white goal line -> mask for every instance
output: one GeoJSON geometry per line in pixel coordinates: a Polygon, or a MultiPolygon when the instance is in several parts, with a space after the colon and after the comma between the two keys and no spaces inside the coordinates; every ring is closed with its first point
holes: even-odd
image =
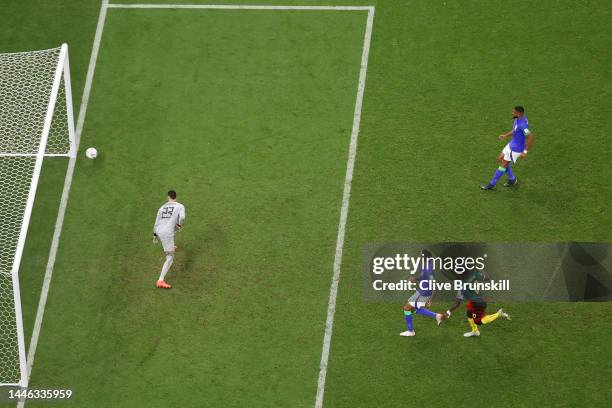
{"type": "Polygon", "coordinates": [[[107,8],[140,9],[209,9],[232,10],[301,10],[324,11],[365,11],[374,12],[374,6],[293,6],[271,5],[214,5],[192,4],[108,4],[107,8]]]}

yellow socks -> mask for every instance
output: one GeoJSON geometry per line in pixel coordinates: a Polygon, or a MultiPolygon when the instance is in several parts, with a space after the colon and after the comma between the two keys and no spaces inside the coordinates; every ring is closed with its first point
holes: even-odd
{"type": "Polygon", "coordinates": [[[499,311],[493,314],[484,316],[481,320],[483,324],[487,324],[492,322],[501,316],[499,311]]]}
{"type": "Polygon", "coordinates": [[[472,318],[468,318],[468,321],[470,325],[472,332],[477,332],[479,331],[477,325],[474,323],[474,319],[472,318]]]}

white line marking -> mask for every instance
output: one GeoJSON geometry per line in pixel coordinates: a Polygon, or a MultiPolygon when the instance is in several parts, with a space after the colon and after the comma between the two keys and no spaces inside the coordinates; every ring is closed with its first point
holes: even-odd
{"type": "Polygon", "coordinates": [[[324,10],[331,11],[366,11],[373,12],[374,8],[373,6],[285,6],[263,5],[212,5],[190,4],[109,4],[108,8],[137,9],[210,9],[233,10],[305,10],[320,11],[324,10]]]}
{"type": "MultiPolygon", "coordinates": [[[[308,6],[202,5],[146,4],[108,4],[108,0],[103,0],[101,8],[80,109],[76,133],[76,143],[78,148],[83,127],[105,20],[107,8],[128,9],[211,9],[234,10],[295,10],[328,11],[368,11],[353,124],[349,149],[339,225],[333,269],[333,274],[328,307],[315,406],[319,408],[323,406],[324,390],[330,349],[338,287],[340,275],[346,225],[350,198],[351,186],[357,149],[357,145],[371,38],[375,7],[371,6],[308,6]]],[[[74,170],[75,158],[70,160],[51,249],[45,279],[37,313],[34,331],[28,355],[28,378],[30,377],[50,283],[70,187],[74,170]]],[[[26,402],[20,402],[17,407],[22,408],[26,402]]]]}
{"type": "MultiPolygon", "coordinates": [[[[27,366],[28,384],[30,378],[34,361],[48,295],[64,219],[76,161],[76,157],[71,157],[69,161],[63,190],[47,265],[39,302],[32,336],[28,351],[27,362],[27,366]]],[[[103,0],[102,2],[96,31],[82,98],[80,107],[76,133],[76,150],[79,144],[87,109],[95,68],[105,22],[108,0],[103,0]]],[[[20,401],[16,407],[23,408],[25,405],[25,401],[20,401]]]]}
{"type": "Polygon", "coordinates": [[[340,217],[333,269],[333,276],[330,291],[320,367],[315,405],[316,408],[322,408],[323,404],[325,386],[333,328],[339,282],[340,278],[346,225],[349,207],[352,180],[356,156],[363,98],[365,87],[367,69],[374,15],[373,6],[368,12],[361,63],[357,95],[355,105],[353,125],[349,150],[340,217]]]}
{"type": "MultiPolygon", "coordinates": [[[[62,229],[65,212],[75,166],[76,158],[70,158],[69,161],[59,208],[47,264],[36,316],[32,336],[28,350],[27,360],[27,370],[28,384],[30,378],[35,356],[47,299],[52,277],[54,265],[62,229]]],[[[23,407],[22,404],[17,406],[23,407]]]]}

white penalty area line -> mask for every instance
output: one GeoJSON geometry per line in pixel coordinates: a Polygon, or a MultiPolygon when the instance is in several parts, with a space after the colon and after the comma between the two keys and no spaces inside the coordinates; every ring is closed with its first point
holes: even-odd
{"type": "Polygon", "coordinates": [[[323,344],[315,405],[315,408],[323,408],[323,403],[325,386],[336,306],[338,288],[340,279],[346,226],[348,214],[351,188],[355,163],[363,100],[366,79],[368,60],[373,26],[374,12],[374,7],[369,7],[368,12],[363,47],[353,122],[344,186],[336,245],[336,249],[333,267],[333,274],[329,297],[326,323],[323,344]]]}
{"type": "MultiPolygon", "coordinates": [[[[322,408],[327,370],[331,343],[343,252],[345,234],[356,155],[367,69],[375,8],[374,6],[300,6],[244,5],[154,4],[109,4],[107,0],[102,0],[100,12],[82,98],[76,130],[76,144],[78,149],[83,128],[104,26],[108,9],[194,9],[227,10],[292,10],[315,11],[368,11],[367,17],[356,100],[353,121],[342,200],[330,291],[316,396],[315,407],[322,408]]],[[[28,351],[27,364],[28,382],[31,375],[33,365],[57,252],[75,166],[76,158],[70,158],[50,252],[30,346],[28,351]]],[[[21,401],[16,407],[23,408],[26,401],[21,401]]]]}
{"type": "Polygon", "coordinates": [[[294,6],[272,5],[215,5],[193,4],[108,4],[108,8],[139,9],[207,9],[230,10],[304,10],[321,11],[325,10],[330,11],[368,11],[373,13],[375,6],[294,6]]]}
{"type": "MultiPolygon", "coordinates": [[[[69,161],[59,208],[44,278],[32,335],[28,351],[27,360],[27,371],[28,385],[31,374],[43,320],[47,300],[60,239],[71,186],[76,162],[76,156],[70,158],[69,161]]],[[[75,150],[78,150],[81,135],[85,119],[92,84],[106,16],[108,0],[102,0],[98,21],[88,68],[85,85],[82,97],[76,129],[75,140],[75,150]]],[[[16,404],[18,408],[23,408],[25,405],[25,399],[16,404]]]]}
{"type": "Polygon", "coordinates": [[[284,6],[262,5],[202,5],[192,4],[188,5],[166,4],[109,4],[108,8],[127,9],[208,9],[231,10],[290,10],[323,11],[368,11],[367,17],[356,100],[343,192],[333,268],[333,274],[331,283],[325,327],[315,403],[315,408],[322,408],[323,404],[326,379],[337,299],[337,295],[340,278],[346,226],[348,214],[352,181],[357,151],[357,147],[366,77],[375,8],[374,6],[284,6]]]}

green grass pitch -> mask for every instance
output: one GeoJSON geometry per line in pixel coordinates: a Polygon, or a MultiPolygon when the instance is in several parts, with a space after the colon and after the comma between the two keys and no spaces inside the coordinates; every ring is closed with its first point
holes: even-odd
{"type": "MultiPolygon", "coordinates": [[[[96,161],[78,160],[30,386],[75,388],[75,407],[111,407],[219,406],[224,407],[311,407],[314,403],[367,12],[194,10],[109,10],[107,17],[80,149],[95,145],[101,153],[96,161]],[[153,289],[164,257],[149,240],[155,213],[169,188],[175,188],[187,209],[187,222],[177,241],[178,253],[167,280],[176,286],[169,292],[153,289]]],[[[361,291],[361,250],[363,243],[393,241],[610,241],[612,228],[608,130],[612,127],[610,96],[611,5],[595,1],[427,1],[391,0],[263,1],[221,3],[307,5],[375,5],[376,10],[325,395],[324,407],[479,404],[493,406],[605,406],[611,398],[610,303],[504,303],[514,320],[485,326],[479,339],[463,339],[467,326],[461,309],[441,328],[417,316],[415,339],[399,338],[403,325],[401,304],[363,302],[361,291]],[[522,184],[516,189],[483,193],[477,187],[491,177],[502,146],[495,137],[511,125],[510,109],[516,104],[525,105],[536,140],[528,159],[515,167],[522,184]]],[[[42,49],[69,42],[75,108],[79,106],[101,2],[25,0],[4,5],[0,14],[0,52],[42,49]]],[[[46,161],[21,271],[26,336],[29,343],[66,165],[60,158],[46,161]]]]}

